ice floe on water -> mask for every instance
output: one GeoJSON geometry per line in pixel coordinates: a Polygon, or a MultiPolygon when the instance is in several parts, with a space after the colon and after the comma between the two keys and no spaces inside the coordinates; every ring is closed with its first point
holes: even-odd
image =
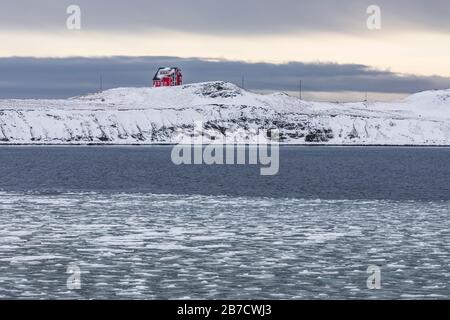
{"type": "Polygon", "coordinates": [[[160,298],[179,299],[184,297],[197,298],[313,298],[320,299],[343,298],[450,298],[450,223],[448,218],[450,202],[444,201],[312,200],[190,195],[105,193],[65,193],[53,194],[0,192],[0,298],[160,298]],[[367,290],[367,269],[371,264],[381,267],[382,290],[367,290]],[[71,263],[79,266],[81,274],[81,290],[67,290],[67,268],[71,263]]]}

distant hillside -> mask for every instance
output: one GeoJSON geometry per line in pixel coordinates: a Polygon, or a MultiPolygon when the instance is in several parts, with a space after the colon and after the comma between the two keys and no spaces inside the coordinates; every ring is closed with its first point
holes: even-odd
{"type": "MultiPolygon", "coordinates": [[[[428,91],[412,95],[401,101],[389,103],[324,103],[303,101],[282,93],[265,95],[248,92],[232,84],[223,82],[209,82],[166,88],[119,88],[85,96],[62,100],[0,100],[0,144],[138,144],[173,143],[176,128],[191,132],[195,121],[202,120],[207,128],[219,137],[237,132],[247,132],[251,129],[265,129],[277,127],[280,131],[282,143],[291,144],[386,145],[450,145],[450,90],[428,91]]],[[[251,137],[244,135],[241,142],[251,141],[251,137]]]]}

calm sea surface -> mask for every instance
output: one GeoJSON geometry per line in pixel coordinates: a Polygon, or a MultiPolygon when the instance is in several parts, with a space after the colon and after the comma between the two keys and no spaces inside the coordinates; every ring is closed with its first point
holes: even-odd
{"type": "Polygon", "coordinates": [[[43,298],[220,299],[279,298],[283,299],[408,298],[450,299],[450,148],[282,147],[280,151],[280,173],[276,176],[259,176],[259,166],[174,166],[170,158],[171,147],[0,147],[0,298],[43,298]],[[371,264],[380,267],[382,289],[367,290],[367,269],[371,264]],[[81,290],[69,290],[67,268],[72,262],[81,269],[81,290]]]}

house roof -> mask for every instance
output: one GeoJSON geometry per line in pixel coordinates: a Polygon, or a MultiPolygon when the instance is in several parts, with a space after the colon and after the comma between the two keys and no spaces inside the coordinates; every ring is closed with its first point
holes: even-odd
{"type": "Polygon", "coordinates": [[[179,71],[179,68],[175,67],[160,67],[156,73],[153,79],[154,80],[162,80],[164,77],[171,76],[178,71],[179,71]]]}

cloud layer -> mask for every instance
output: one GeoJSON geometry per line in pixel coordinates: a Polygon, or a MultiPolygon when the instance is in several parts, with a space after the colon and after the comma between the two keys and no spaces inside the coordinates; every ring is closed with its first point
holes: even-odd
{"type": "Polygon", "coordinates": [[[74,96],[97,91],[100,85],[100,74],[103,74],[103,88],[109,88],[126,86],[139,87],[150,86],[154,73],[159,66],[180,66],[183,70],[185,79],[187,83],[220,80],[228,81],[240,85],[244,75],[246,88],[254,90],[287,91],[298,91],[299,79],[303,80],[303,90],[311,92],[324,92],[328,93],[349,91],[356,92],[397,93],[411,93],[425,90],[450,88],[450,78],[440,77],[423,77],[411,75],[398,74],[385,70],[378,70],[359,64],[310,63],[293,62],[284,64],[256,63],[249,63],[237,61],[217,60],[211,61],[194,58],[187,59],[172,57],[109,57],[99,58],[0,58],[0,98],[58,98],[74,96]]]}

